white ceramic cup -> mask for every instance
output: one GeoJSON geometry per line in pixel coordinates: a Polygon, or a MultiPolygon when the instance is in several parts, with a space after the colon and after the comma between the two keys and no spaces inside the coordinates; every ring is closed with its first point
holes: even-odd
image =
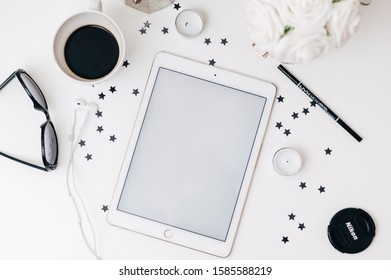
{"type": "Polygon", "coordinates": [[[102,13],[102,6],[100,0],[90,0],[90,9],[86,11],[74,15],[67,19],[60,27],[57,32],[54,40],[53,49],[56,62],[62,71],[69,77],[79,82],[87,84],[96,84],[108,79],[121,67],[124,58],[125,46],[125,42],[124,37],[119,27],[112,18],[102,13]],[[65,47],[68,39],[75,30],[88,25],[92,25],[100,27],[109,31],[115,39],[118,45],[119,53],[117,62],[113,69],[109,73],[102,77],[91,79],[84,78],[77,75],[69,68],[65,58],[65,47]]]}

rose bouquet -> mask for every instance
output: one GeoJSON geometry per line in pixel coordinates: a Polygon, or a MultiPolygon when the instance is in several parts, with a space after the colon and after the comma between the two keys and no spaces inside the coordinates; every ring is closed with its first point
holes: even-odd
{"type": "Polygon", "coordinates": [[[348,39],[357,32],[360,22],[360,4],[359,0],[251,0],[247,7],[247,23],[248,29],[257,50],[269,54],[276,60],[287,63],[300,63],[308,61],[327,53],[330,49],[344,46],[348,39]]]}

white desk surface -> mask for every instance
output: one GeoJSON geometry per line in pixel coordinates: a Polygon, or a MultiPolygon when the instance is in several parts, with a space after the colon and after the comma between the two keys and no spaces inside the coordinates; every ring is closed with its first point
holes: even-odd
{"type": "MultiPolygon", "coordinates": [[[[0,18],[0,79],[3,80],[17,68],[24,68],[40,85],[48,102],[50,113],[58,134],[60,147],[58,169],[48,174],[0,157],[0,259],[88,259],[93,258],[84,244],[68,198],[66,183],[66,174],[70,153],[69,136],[73,119],[75,99],[81,98],[98,104],[102,117],[93,116],[89,120],[83,139],[87,144],[76,151],[77,182],[93,221],[96,231],[100,255],[105,259],[214,259],[215,257],[115,227],[106,222],[106,212],[101,209],[110,203],[115,182],[154,55],[160,51],[166,51],[206,63],[213,58],[216,63],[214,67],[221,67],[272,82],[278,87],[277,96],[284,96],[284,102],[275,101],[269,125],[230,259],[391,259],[391,254],[391,148],[390,111],[391,97],[389,67],[391,63],[391,41],[389,37],[391,25],[391,1],[377,0],[364,9],[360,31],[341,49],[335,50],[323,57],[303,65],[287,65],[290,70],[364,139],[360,144],[321,110],[310,106],[309,99],[275,67],[279,64],[271,59],[261,60],[251,50],[251,41],[245,26],[245,7],[249,1],[203,1],[189,0],[177,1],[182,8],[178,11],[171,7],[149,15],[125,6],[122,0],[103,1],[103,10],[120,24],[126,39],[126,59],[130,64],[123,68],[110,80],[94,87],[81,85],[70,80],[57,67],[52,52],[52,42],[57,28],[68,16],[88,8],[88,0],[51,1],[47,0],[25,1],[1,1],[0,18]],[[350,255],[340,253],[333,248],[327,239],[327,227],[332,216],[345,207],[361,207],[373,216],[378,231],[370,247],[360,254],[350,255]],[[278,175],[272,168],[272,156],[280,147],[295,147],[303,156],[305,165],[297,175],[286,177],[278,175]],[[196,9],[205,17],[205,28],[200,36],[190,39],[181,36],[176,32],[174,21],[177,14],[184,9],[196,9]],[[139,31],[147,21],[151,24],[144,35],[139,31]],[[296,111],[300,117],[294,120],[291,115],[296,111]],[[281,240],[286,235],[290,241],[284,244],[281,240]],[[161,31],[165,26],[169,29],[168,35],[161,31]],[[277,122],[282,122],[283,128],[275,128],[277,122]],[[333,150],[329,156],[324,152],[327,148],[333,150]],[[300,231],[298,223],[304,223],[305,228],[300,231]],[[283,132],[289,128],[291,133],[288,137],[283,132]],[[309,108],[309,114],[302,113],[303,108],[309,108]],[[86,161],[87,153],[92,155],[92,160],[86,161]],[[291,213],[297,216],[293,220],[288,220],[291,213]],[[104,127],[101,133],[96,130],[99,125],[104,127]],[[227,38],[228,44],[222,45],[221,40],[227,38]],[[205,38],[210,38],[210,45],[204,43],[205,38]],[[319,192],[320,185],[325,188],[325,192],[319,192]],[[307,188],[300,188],[300,183],[305,183],[307,188]],[[116,91],[110,93],[110,87],[115,87],[116,91]],[[101,93],[105,95],[104,99],[98,98],[101,93]],[[116,141],[109,141],[114,134],[116,141]]],[[[30,155],[39,160],[41,114],[33,110],[27,98],[10,95],[4,90],[0,96],[0,150],[30,155]]]]}

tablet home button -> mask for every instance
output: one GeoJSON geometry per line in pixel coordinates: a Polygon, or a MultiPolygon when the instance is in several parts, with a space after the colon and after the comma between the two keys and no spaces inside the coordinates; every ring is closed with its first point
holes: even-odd
{"type": "Polygon", "coordinates": [[[172,231],[170,229],[166,229],[168,230],[165,230],[164,235],[166,238],[171,238],[173,235],[172,231]]]}

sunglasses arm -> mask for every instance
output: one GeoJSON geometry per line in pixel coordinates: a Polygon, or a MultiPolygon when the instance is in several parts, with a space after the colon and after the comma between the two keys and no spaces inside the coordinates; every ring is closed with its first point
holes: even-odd
{"type": "Polygon", "coordinates": [[[24,164],[31,167],[44,171],[49,171],[46,168],[30,163],[13,157],[4,153],[0,152],[0,155],[12,160],[13,160],[19,163],[24,164]]]}
{"type": "Polygon", "coordinates": [[[0,90],[1,90],[15,77],[18,71],[16,71],[12,73],[0,86],[0,90]]]}

